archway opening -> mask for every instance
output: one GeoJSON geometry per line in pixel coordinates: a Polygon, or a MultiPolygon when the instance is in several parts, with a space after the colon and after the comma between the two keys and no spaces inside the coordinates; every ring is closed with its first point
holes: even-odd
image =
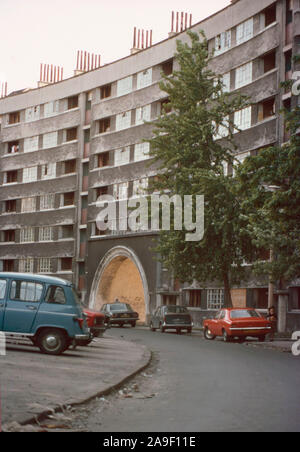
{"type": "Polygon", "coordinates": [[[103,270],[100,279],[96,295],[95,304],[95,308],[99,310],[103,304],[113,302],[117,299],[122,302],[129,303],[134,310],[139,313],[139,322],[143,324],[146,320],[146,315],[145,292],[141,276],[138,268],[131,258],[121,255],[112,259],[103,270]]]}

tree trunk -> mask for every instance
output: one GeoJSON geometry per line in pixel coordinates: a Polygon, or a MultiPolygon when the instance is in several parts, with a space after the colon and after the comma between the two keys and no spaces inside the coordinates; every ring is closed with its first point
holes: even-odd
{"type": "Polygon", "coordinates": [[[232,300],[231,292],[231,288],[228,274],[226,273],[225,272],[223,276],[224,284],[224,307],[228,308],[233,307],[232,300]]]}

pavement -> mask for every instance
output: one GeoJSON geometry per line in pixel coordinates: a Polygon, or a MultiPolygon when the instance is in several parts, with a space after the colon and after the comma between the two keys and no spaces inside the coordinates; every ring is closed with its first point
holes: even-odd
{"type": "MultiPolygon", "coordinates": [[[[151,352],[143,345],[115,338],[106,333],[105,337],[97,339],[88,347],[80,347],[75,350],[70,349],[61,356],[54,356],[44,355],[30,343],[26,341],[7,343],[7,356],[0,356],[0,395],[1,399],[0,426],[4,430],[13,422],[23,425],[44,417],[64,407],[69,407],[83,404],[97,397],[102,397],[122,385],[129,379],[146,368],[151,360],[151,352]]],[[[242,346],[254,347],[274,350],[291,353],[293,341],[282,338],[276,338],[274,342],[267,342],[261,343],[254,340],[247,341],[242,346]]],[[[203,337],[202,330],[194,330],[193,336],[203,337]]],[[[138,327],[138,329],[150,329],[145,327],[138,327]]]]}
{"type": "Polygon", "coordinates": [[[145,346],[113,338],[107,333],[105,337],[97,339],[88,347],[79,347],[75,350],[70,349],[60,356],[42,355],[40,351],[25,340],[7,344],[6,356],[0,356],[0,382],[1,410],[0,427],[5,431],[11,423],[24,424],[32,422],[38,417],[45,416],[65,406],[76,406],[87,402],[94,398],[103,396],[125,383],[130,378],[147,367],[151,359],[151,353],[145,346]]]}

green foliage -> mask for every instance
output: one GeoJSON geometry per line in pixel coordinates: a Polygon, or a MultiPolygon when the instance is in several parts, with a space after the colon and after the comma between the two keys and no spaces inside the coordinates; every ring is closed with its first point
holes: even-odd
{"type": "Polygon", "coordinates": [[[160,192],[166,191],[172,195],[205,195],[205,236],[201,242],[185,242],[186,231],[161,232],[157,249],[165,265],[182,281],[191,281],[195,279],[202,283],[209,281],[224,282],[227,306],[231,303],[230,288],[233,283],[238,283],[244,274],[243,262],[251,253],[248,234],[233,178],[224,174],[224,162],[234,166],[234,134],[233,113],[247,106],[247,99],[239,94],[224,93],[221,79],[208,68],[211,56],[208,51],[208,43],[203,33],[198,34],[189,32],[190,44],[177,41],[177,53],[175,57],[180,67],[169,77],[165,76],[160,88],[168,94],[169,101],[168,108],[156,123],[150,153],[159,168],[161,175],[153,187],[160,192]],[[216,128],[221,125],[227,129],[227,137],[222,140],[215,140],[216,128]]]}
{"type": "Polygon", "coordinates": [[[274,282],[278,280],[290,280],[300,276],[300,138],[299,134],[300,114],[300,108],[298,107],[290,112],[285,112],[286,124],[291,136],[290,141],[282,147],[272,147],[262,150],[256,157],[249,157],[239,169],[238,174],[241,194],[243,198],[242,205],[248,217],[248,230],[252,238],[253,244],[259,249],[272,249],[275,257],[273,262],[261,262],[257,259],[255,266],[257,272],[269,274],[274,282]]]}

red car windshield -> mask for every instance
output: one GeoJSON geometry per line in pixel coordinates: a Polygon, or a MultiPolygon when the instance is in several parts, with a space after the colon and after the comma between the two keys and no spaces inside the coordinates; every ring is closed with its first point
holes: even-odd
{"type": "Polygon", "coordinates": [[[230,310],[230,315],[231,319],[250,318],[259,318],[261,317],[259,313],[257,311],[253,310],[232,310],[231,312],[230,310]]]}

